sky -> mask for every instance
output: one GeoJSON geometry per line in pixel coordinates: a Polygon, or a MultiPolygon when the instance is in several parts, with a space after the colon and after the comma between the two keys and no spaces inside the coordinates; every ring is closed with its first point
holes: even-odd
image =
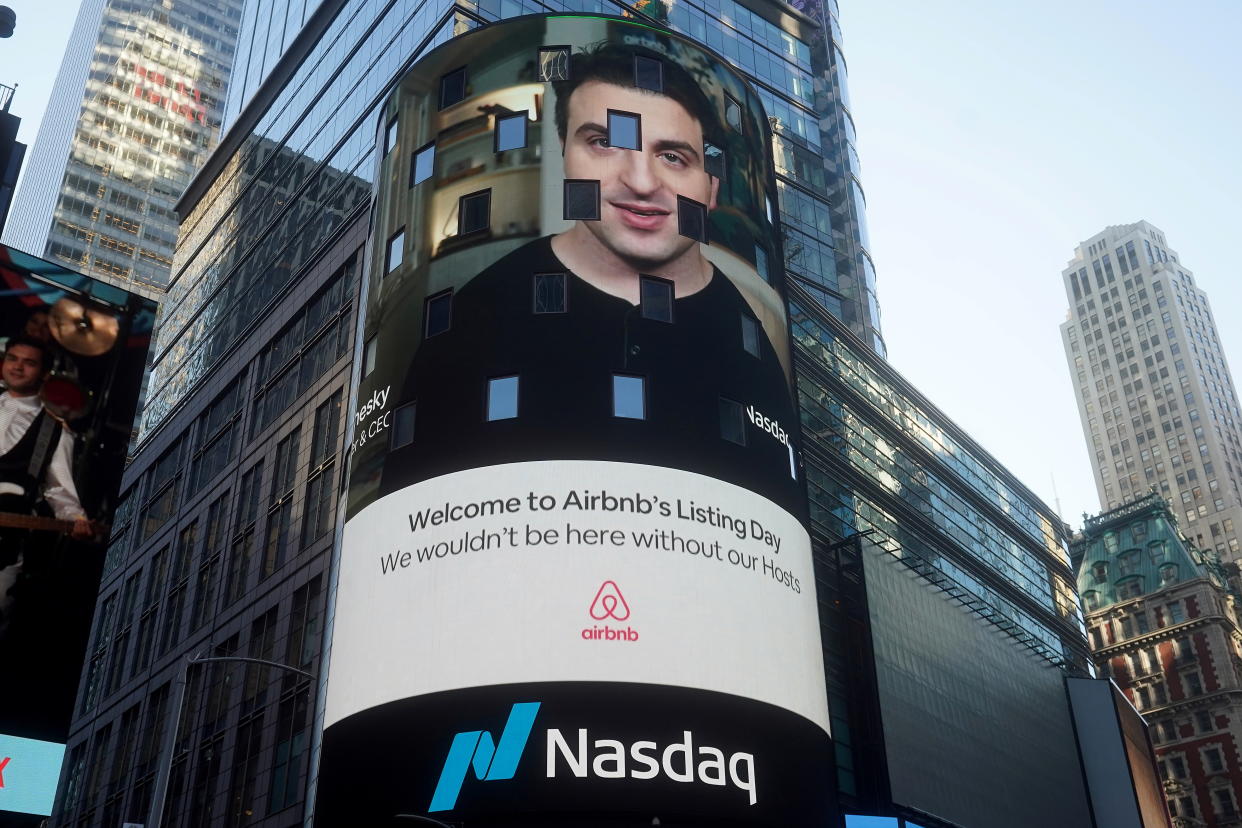
{"type": "MultiPolygon", "coordinates": [[[[1234,0],[1046,2],[840,0],[844,45],[888,358],[912,383],[1075,527],[1099,508],[1058,328],[1068,310],[1060,275],[1078,243],[1110,225],[1147,220],[1163,230],[1170,247],[1209,295],[1228,363],[1242,371],[1242,282],[1231,253],[1242,202],[1242,51],[1236,49],[1236,32],[1242,30],[1242,4],[1234,0]]],[[[3,0],[18,13],[15,37],[0,42],[0,83],[20,85],[11,110],[24,119],[19,139],[32,144],[79,4],[74,0],[3,0]]]]}

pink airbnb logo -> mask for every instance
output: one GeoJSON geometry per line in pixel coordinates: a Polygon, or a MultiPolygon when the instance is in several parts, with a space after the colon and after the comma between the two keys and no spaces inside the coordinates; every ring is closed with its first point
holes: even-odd
{"type": "MultiPolygon", "coordinates": [[[[619,622],[623,622],[630,618],[631,612],[628,604],[615,581],[606,580],[600,586],[589,608],[589,613],[592,619],[603,622],[609,619],[619,622]]],[[[639,638],[639,632],[628,625],[624,628],[610,626],[604,622],[581,630],[581,636],[584,640],[597,641],[636,642],[639,638]]]]}
{"type": "Polygon", "coordinates": [[[602,583],[594,598],[589,611],[592,618],[600,621],[610,618],[619,621],[626,621],[630,615],[629,606],[616,583],[610,579],[602,583]]]}

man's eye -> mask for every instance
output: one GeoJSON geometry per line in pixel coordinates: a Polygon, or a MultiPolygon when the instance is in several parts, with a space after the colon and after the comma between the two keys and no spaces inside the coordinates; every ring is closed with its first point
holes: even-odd
{"type": "Polygon", "coordinates": [[[685,159],[676,153],[670,152],[665,152],[661,157],[667,162],[676,166],[686,166],[686,162],[685,159]]]}
{"type": "Polygon", "coordinates": [[[587,143],[591,146],[603,148],[607,148],[610,146],[606,135],[596,135],[587,139],[587,143]]]}

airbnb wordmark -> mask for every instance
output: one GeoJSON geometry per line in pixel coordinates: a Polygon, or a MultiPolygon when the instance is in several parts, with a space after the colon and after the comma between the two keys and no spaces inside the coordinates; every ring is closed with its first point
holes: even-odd
{"type": "MultiPolygon", "coordinates": [[[[589,614],[592,619],[605,622],[610,619],[620,622],[628,620],[631,613],[629,605],[615,581],[606,579],[599,587],[589,609],[589,614]]],[[[632,642],[639,639],[639,632],[628,625],[624,628],[612,627],[606,623],[585,628],[581,632],[581,637],[585,640],[632,642]]]]}

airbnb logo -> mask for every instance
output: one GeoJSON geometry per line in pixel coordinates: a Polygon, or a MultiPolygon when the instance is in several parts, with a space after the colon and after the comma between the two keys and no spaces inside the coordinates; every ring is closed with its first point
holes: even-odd
{"type": "MultiPolygon", "coordinates": [[[[610,619],[620,622],[629,619],[631,612],[628,604],[615,581],[606,580],[600,586],[589,608],[590,617],[598,622],[610,619]]],[[[602,624],[585,628],[580,632],[583,640],[635,642],[639,639],[638,631],[629,626],[622,628],[602,624]]]]}
{"type": "Polygon", "coordinates": [[[630,615],[629,606],[616,583],[610,579],[602,583],[590,607],[590,614],[593,619],[602,621],[610,617],[618,621],[626,621],[630,615]]]}
{"type": "Polygon", "coordinates": [[[11,757],[6,757],[0,760],[0,788],[5,787],[4,782],[3,773],[5,768],[9,763],[11,761],[11,757]]]}

